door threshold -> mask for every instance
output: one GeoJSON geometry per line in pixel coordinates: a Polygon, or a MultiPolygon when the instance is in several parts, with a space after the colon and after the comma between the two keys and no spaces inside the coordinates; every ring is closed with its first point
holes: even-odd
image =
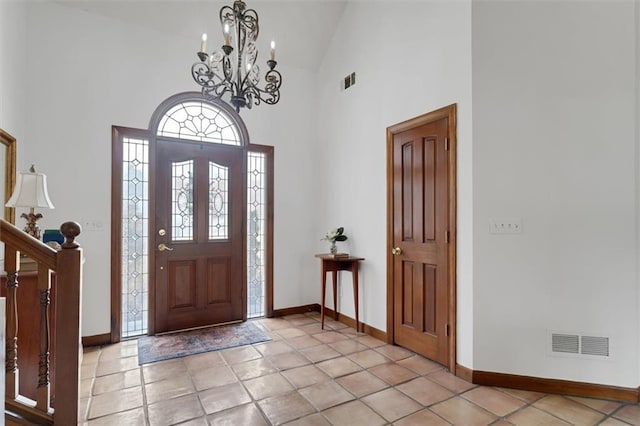
{"type": "Polygon", "coordinates": [[[225,322],[219,323],[206,325],[195,327],[188,328],[177,330],[170,331],[157,333],[154,335],[158,336],[171,334],[184,332],[219,326],[234,324],[243,322],[245,320],[234,320],[232,321],[225,322]]]}

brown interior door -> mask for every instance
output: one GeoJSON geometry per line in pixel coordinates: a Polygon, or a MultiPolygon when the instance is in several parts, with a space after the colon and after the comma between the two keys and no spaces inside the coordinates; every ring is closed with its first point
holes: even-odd
{"type": "Polygon", "coordinates": [[[448,181],[449,172],[446,142],[447,132],[447,117],[394,134],[392,143],[393,185],[393,291],[394,309],[393,328],[394,342],[443,364],[448,364],[449,348],[447,324],[449,313],[448,262],[449,224],[448,181]]]}
{"type": "Polygon", "coordinates": [[[156,212],[155,247],[152,252],[155,256],[155,332],[162,332],[185,329],[246,319],[246,290],[244,260],[244,248],[242,227],[245,219],[243,156],[242,148],[207,144],[162,140],[158,138],[156,156],[156,212]]]}

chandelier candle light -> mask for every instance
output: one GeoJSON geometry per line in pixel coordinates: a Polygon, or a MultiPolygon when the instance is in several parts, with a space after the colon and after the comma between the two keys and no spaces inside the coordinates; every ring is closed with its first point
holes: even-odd
{"type": "Polygon", "coordinates": [[[202,35],[200,50],[197,54],[200,60],[192,65],[192,77],[202,88],[202,95],[208,99],[219,99],[228,92],[230,96],[230,102],[238,112],[245,107],[250,109],[253,104],[258,105],[262,102],[273,105],[279,101],[280,97],[279,91],[282,81],[281,75],[275,68],[277,64],[275,57],[275,42],[271,41],[271,49],[267,65],[269,69],[265,75],[265,88],[259,88],[260,72],[259,67],[256,63],[258,52],[256,45],[259,30],[258,15],[254,9],[247,9],[244,0],[235,0],[232,6],[223,6],[220,10],[219,14],[223,32],[224,43],[219,50],[209,54],[206,50],[207,34],[202,35]]]}

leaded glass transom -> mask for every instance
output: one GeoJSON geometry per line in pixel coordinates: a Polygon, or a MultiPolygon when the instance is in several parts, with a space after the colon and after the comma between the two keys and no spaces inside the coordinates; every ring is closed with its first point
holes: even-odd
{"type": "Polygon", "coordinates": [[[247,200],[248,204],[247,213],[247,248],[248,252],[247,263],[248,280],[247,284],[248,292],[248,309],[247,314],[249,318],[264,316],[265,294],[265,246],[266,238],[265,234],[266,202],[266,157],[264,153],[248,152],[247,200]]]}
{"type": "Polygon", "coordinates": [[[147,333],[148,325],[148,209],[149,195],[148,191],[149,173],[149,140],[128,138],[123,138],[122,197],[122,214],[121,218],[122,232],[122,256],[121,260],[122,272],[121,313],[122,317],[121,326],[122,337],[128,337],[147,333]]]}
{"type": "Polygon", "coordinates": [[[158,126],[157,135],[205,142],[239,146],[241,143],[237,128],[223,110],[217,108],[213,105],[205,103],[192,101],[177,104],[170,109],[162,118],[158,126]]]}
{"type": "Polygon", "coordinates": [[[213,162],[209,162],[209,239],[213,240],[228,239],[228,167],[217,164],[213,162]]]}
{"type": "Polygon", "coordinates": [[[172,163],[172,196],[171,213],[172,241],[188,241],[193,239],[193,189],[194,163],[193,160],[172,163]]]}

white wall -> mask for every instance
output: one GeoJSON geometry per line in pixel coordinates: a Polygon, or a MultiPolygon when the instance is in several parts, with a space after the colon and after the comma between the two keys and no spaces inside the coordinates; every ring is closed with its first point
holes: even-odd
{"type": "Polygon", "coordinates": [[[636,236],[636,128],[638,120],[634,1],[610,2],[478,1],[473,4],[473,61],[474,327],[474,369],[632,387],[638,386],[638,296],[636,236]],[[548,330],[610,337],[611,357],[606,361],[548,355],[548,330]],[[521,218],[523,232],[518,235],[489,235],[489,221],[493,218],[521,218]]]}
{"type": "MultiPolygon", "coordinates": [[[[639,341],[638,243],[640,239],[638,118],[640,107],[637,2],[557,2],[445,1],[349,3],[318,72],[283,67],[283,99],[277,106],[242,112],[254,142],[276,145],[275,308],[319,302],[319,265],[312,253],[327,251],[327,243],[318,241],[330,227],[345,226],[350,239],[340,248],[366,258],[361,271],[361,320],[377,328],[386,329],[386,127],[451,103],[458,103],[458,363],[474,369],[634,387],[640,382],[639,341]],[[546,356],[547,330],[610,335],[612,359],[601,361],[546,356]],[[498,236],[487,233],[490,218],[521,218],[523,234],[498,236]],[[355,70],[358,83],[346,92],[339,91],[341,78],[355,70]]],[[[83,336],[109,332],[110,128],[112,124],[144,128],[157,104],[173,93],[196,89],[188,73],[201,28],[187,40],[44,2],[28,2],[26,43],[5,41],[6,21],[24,35],[20,11],[6,18],[6,6],[0,2],[3,49],[13,49],[13,57],[28,51],[27,67],[10,65],[12,76],[0,75],[3,106],[8,84],[29,103],[29,115],[0,109],[0,120],[26,121],[19,135],[19,170],[34,162],[49,176],[55,210],[45,212],[44,227],[57,227],[63,220],[85,218],[104,222],[104,231],[85,232],[80,239],[86,253],[83,336]]],[[[340,310],[353,317],[350,283],[346,274],[340,310]]]]}
{"type": "MultiPolygon", "coordinates": [[[[458,310],[458,360],[468,366],[472,364],[471,245],[471,66],[470,1],[440,2],[395,2],[350,2],[318,72],[319,97],[316,130],[316,156],[320,160],[319,177],[320,187],[319,208],[323,212],[314,229],[319,239],[330,228],[343,225],[350,240],[340,244],[340,249],[366,258],[361,267],[360,318],[366,323],[383,331],[386,327],[386,127],[453,103],[458,103],[458,287],[459,291],[458,310]],[[356,85],[345,91],[340,90],[341,78],[356,71],[356,85]]],[[[346,273],[343,278],[341,312],[354,316],[350,278],[346,273]]],[[[316,250],[327,252],[327,243],[318,241],[316,250]]]]}
{"type": "Polygon", "coordinates": [[[26,6],[24,2],[0,0],[0,127],[16,138],[18,142],[18,147],[20,151],[24,128],[24,82],[23,66],[26,59],[26,6]]]}
{"type": "MultiPolygon", "coordinates": [[[[52,228],[67,220],[94,219],[105,224],[102,231],[84,231],[79,239],[85,254],[82,335],[109,333],[110,303],[110,219],[111,125],[146,128],[152,113],[161,101],[178,92],[198,90],[190,75],[190,66],[195,61],[201,29],[194,29],[193,39],[179,38],[48,2],[29,2],[28,7],[28,51],[39,53],[30,55],[26,67],[20,67],[30,84],[25,88],[30,110],[25,138],[29,143],[19,161],[20,170],[32,162],[48,175],[50,196],[57,209],[45,212],[44,227],[52,228]]],[[[304,285],[312,278],[299,260],[305,255],[301,248],[311,237],[308,218],[314,215],[312,193],[304,190],[311,185],[311,156],[303,151],[308,142],[311,114],[299,105],[313,96],[313,74],[308,71],[281,67],[286,83],[282,93],[283,100],[276,106],[261,106],[255,111],[243,112],[253,142],[276,146],[276,215],[275,308],[302,305],[304,285]]]]}
{"type": "MultiPolygon", "coordinates": [[[[637,115],[640,115],[640,1],[635,0],[635,31],[636,39],[635,43],[636,69],[635,67],[636,76],[635,80],[636,84],[636,109],[637,115]]],[[[636,218],[636,279],[640,287],[640,197],[636,196],[635,200],[636,218]]],[[[638,194],[640,190],[640,119],[636,116],[635,129],[635,135],[636,143],[635,148],[636,154],[635,158],[636,178],[636,182],[635,193],[638,194]]],[[[637,326],[640,334],[640,290],[637,293],[638,298],[638,308],[636,317],[638,321],[637,326]]],[[[637,377],[637,382],[640,383],[640,364],[638,370],[639,377],[637,377]]],[[[640,344],[637,351],[640,355],[640,344]]],[[[639,365],[640,363],[640,357],[637,357],[639,365]]]]}

